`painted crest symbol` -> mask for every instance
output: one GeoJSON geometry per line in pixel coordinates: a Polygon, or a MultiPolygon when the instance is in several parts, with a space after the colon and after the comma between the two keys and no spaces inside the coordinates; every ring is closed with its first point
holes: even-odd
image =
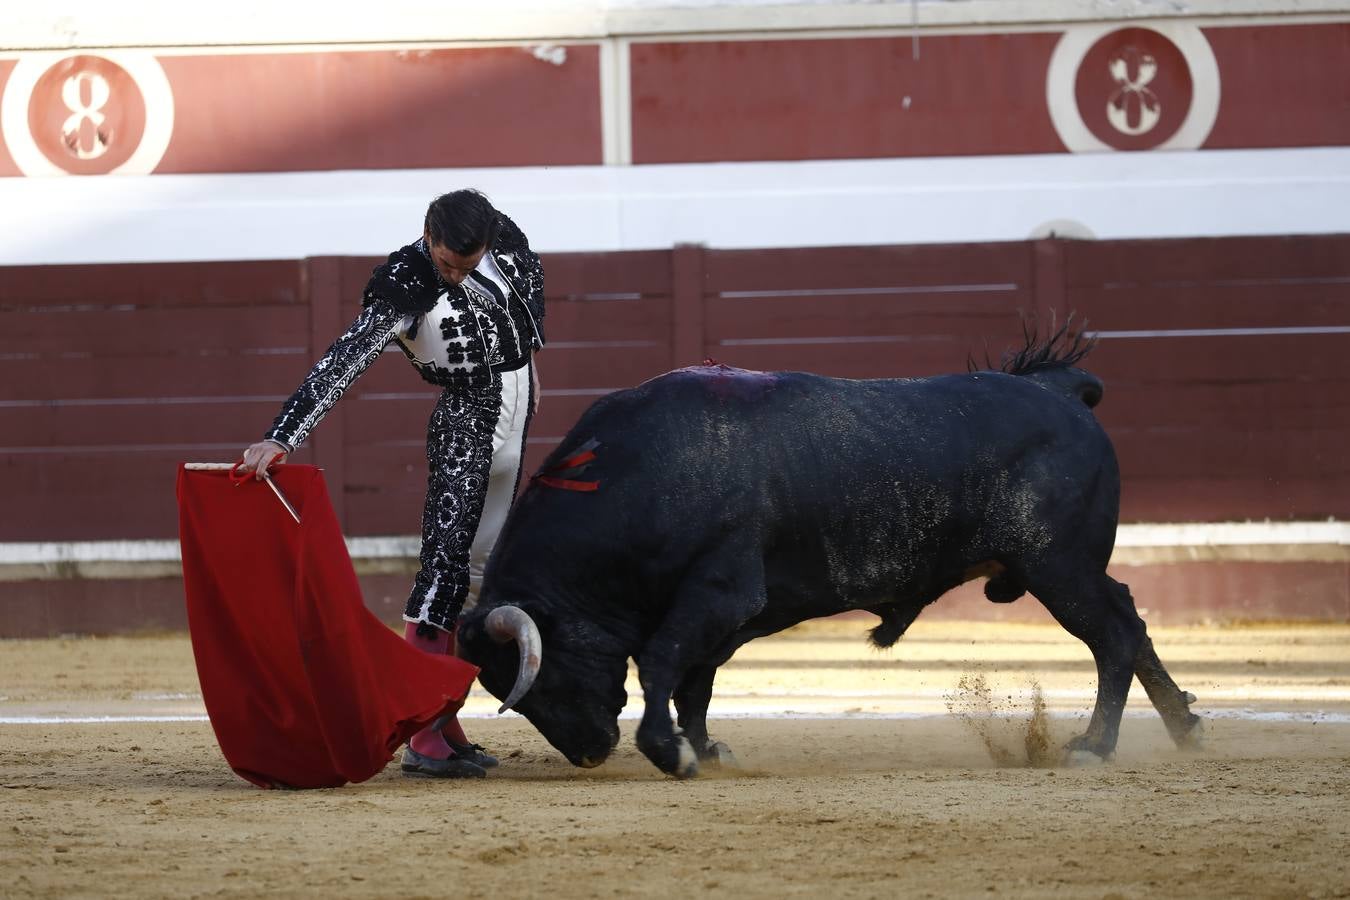
{"type": "Polygon", "coordinates": [[[110,52],[97,54],[37,53],[22,57],[11,73],[0,101],[0,133],[17,166],[26,175],[147,174],[154,170],[167,148],[173,126],[173,95],[158,60],[146,53],[110,52]]]}
{"type": "Polygon", "coordinates": [[[1118,86],[1108,99],[1106,106],[1107,122],[1120,133],[1133,136],[1145,134],[1157,126],[1162,116],[1160,100],[1149,85],[1157,75],[1158,65],[1154,57],[1133,46],[1129,46],[1111,58],[1108,67],[1111,76],[1118,86]]]}
{"type": "Polygon", "coordinates": [[[100,74],[82,71],[76,75],[66,78],[61,90],[62,100],[71,113],[62,126],[61,133],[68,148],[79,159],[85,160],[98,158],[107,152],[111,139],[111,130],[106,127],[108,118],[104,111],[111,96],[111,88],[107,79],[100,74]]]}
{"type": "Polygon", "coordinates": [[[1208,136],[1217,116],[1219,101],[1219,76],[1216,59],[1201,29],[1187,23],[1162,22],[1124,28],[1111,24],[1076,26],[1066,31],[1056,46],[1047,71],[1046,97],[1051,119],[1066,148],[1072,152],[1200,148],[1208,136]]]}

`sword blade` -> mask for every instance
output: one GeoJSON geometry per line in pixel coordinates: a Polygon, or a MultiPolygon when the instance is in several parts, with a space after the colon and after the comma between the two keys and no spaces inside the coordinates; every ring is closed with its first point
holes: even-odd
{"type": "Polygon", "coordinates": [[[297,512],[293,506],[274,482],[268,473],[263,473],[263,479],[276,496],[285,507],[296,523],[300,523],[300,518],[297,512]]]}

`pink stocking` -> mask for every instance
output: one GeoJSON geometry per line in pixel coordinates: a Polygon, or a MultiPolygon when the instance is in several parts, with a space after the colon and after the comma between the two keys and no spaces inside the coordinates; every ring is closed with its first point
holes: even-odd
{"type": "MultiPolygon", "coordinates": [[[[440,720],[442,737],[449,742],[462,746],[466,746],[470,744],[456,716],[456,710],[440,720]]],[[[455,654],[455,631],[453,630],[447,634],[448,646],[445,652],[451,655],[455,654]]]]}
{"type": "MultiPolygon", "coordinates": [[[[405,640],[422,651],[439,655],[446,654],[450,645],[451,635],[445,631],[425,623],[405,622],[405,640]]],[[[420,754],[437,759],[448,759],[451,755],[451,749],[442,734],[440,727],[448,718],[444,716],[418,732],[410,739],[409,744],[413,750],[420,754]]],[[[458,711],[457,707],[448,713],[449,722],[455,722],[454,713],[458,711]]]]}

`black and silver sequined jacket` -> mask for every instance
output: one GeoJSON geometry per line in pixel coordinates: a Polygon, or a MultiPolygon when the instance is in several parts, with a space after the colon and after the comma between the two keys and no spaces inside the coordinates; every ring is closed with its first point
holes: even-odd
{"type": "MultiPolygon", "coordinates": [[[[392,253],[385,262],[375,268],[362,296],[363,309],[351,326],[332,345],[285,404],[264,437],[292,450],[301,444],[326,413],[392,340],[397,342],[424,380],[441,387],[490,384],[493,370],[489,355],[491,317],[461,285],[450,285],[439,275],[421,239],[392,253]],[[443,342],[434,356],[424,353],[428,336],[443,342]]],[[[532,333],[530,342],[535,351],[544,345],[544,281],[542,264],[518,226],[500,212],[501,229],[489,255],[511,289],[508,304],[523,304],[532,333]]]]}

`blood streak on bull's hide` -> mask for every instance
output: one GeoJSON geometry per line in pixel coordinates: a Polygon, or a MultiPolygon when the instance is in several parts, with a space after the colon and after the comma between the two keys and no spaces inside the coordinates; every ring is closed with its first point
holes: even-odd
{"type": "Polygon", "coordinates": [[[778,376],[773,373],[735,368],[706,359],[702,365],[685,367],[676,371],[706,378],[715,396],[744,399],[755,399],[773,388],[778,382],[778,376]]]}

